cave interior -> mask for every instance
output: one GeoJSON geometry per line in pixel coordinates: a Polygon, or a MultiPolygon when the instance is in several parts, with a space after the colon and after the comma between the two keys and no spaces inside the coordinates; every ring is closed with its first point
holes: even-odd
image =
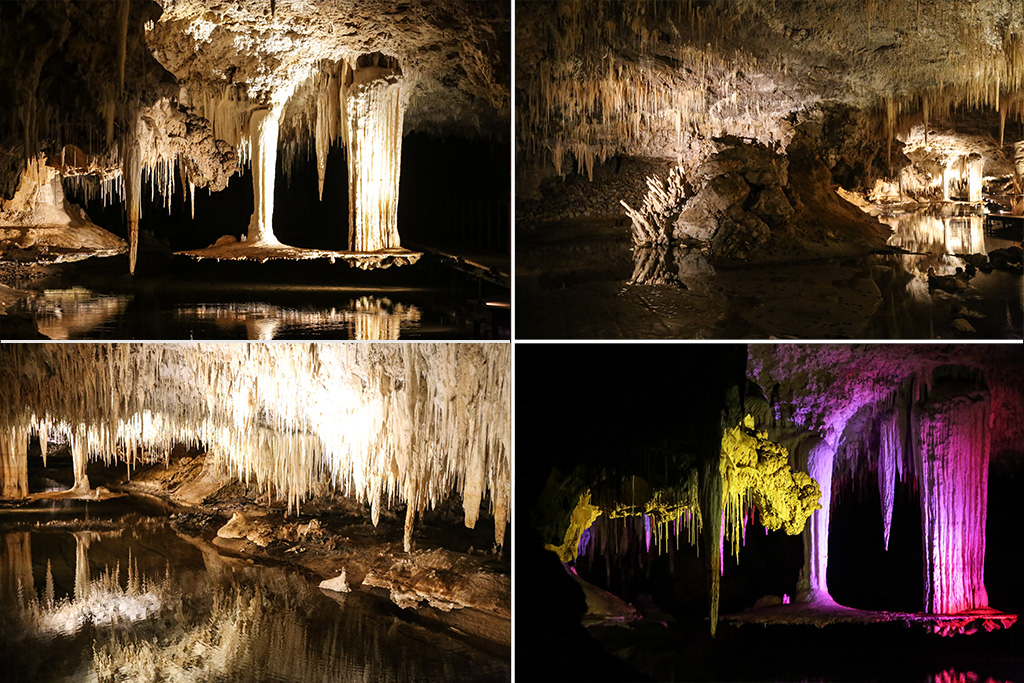
{"type": "Polygon", "coordinates": [[[0,627],[0,662],[12,680],[343,680],[354,675],[375,680],[509,680],[511,661],[511,435],[511,347],[506,344],[5,344],[0,347],[0,423],[0,602],[6,615],[0,627]]]}
{"type": "Polygon", "coordinates": [[[196,0],[65,2],[3,3],[0,94],[0,258],[6,338],[287,338],[510,337],[510,8],[507,2],[224,2],[196,0]]]}
{"type": "Polygon", "coordinates": [[[522,338],[913,339],[1020,339],[1024,330],[1021,300],[1024,139],[1022,80],[1024,13],[1016,0],[822,0],[714,0],[598,2],[521,2],[516,17],[516,214],[517,290],[524,305],[517,320],[522,338]]]}
{"type": "Polygon", "coordinates": [[[1022,362],[1019,345],[597,345],[575,347],[523,345],[518,353],[517,418],[534,426],[518,433],[517,451],[544,454],[517,467],[517,646],[537,655],[517,660],[517,674],[528,680],[1020,680],[1024,670],[1021,628],[1016,622],[1023,606],[1017,497],[1024,472],[1022,362]],[[567,390],[554,395],[527,382],[529,377],[556,376],[567,390]]]}

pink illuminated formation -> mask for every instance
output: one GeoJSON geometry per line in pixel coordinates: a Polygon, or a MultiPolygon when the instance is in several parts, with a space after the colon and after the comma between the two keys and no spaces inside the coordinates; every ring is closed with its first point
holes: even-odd
{"type": "Polygon", "coordinates": [[[989,606],[984,580],[985,538],[988,480],[989,446],[987,431],[989,415],[987,392],[975,391],[964,394],[931,396],[928,401],[915,407],[916,445],[919,461],[923,534],[925,549],[925,611],[931,613],[952,614],[989,606]]]}

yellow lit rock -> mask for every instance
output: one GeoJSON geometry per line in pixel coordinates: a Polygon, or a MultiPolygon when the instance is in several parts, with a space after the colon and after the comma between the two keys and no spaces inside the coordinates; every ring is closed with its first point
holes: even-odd
{"type": "Polygon", "coordinates": [[[563,542],[559,547],[548,543],[545,548],[556,553],[562,562],[566,563],[575,559],[581,536],[601,514],[601,509],[591,504],[591,492],[587,489],[579,498],[576,506],[571,514],[568,526],[565,533],[563,542]]]}

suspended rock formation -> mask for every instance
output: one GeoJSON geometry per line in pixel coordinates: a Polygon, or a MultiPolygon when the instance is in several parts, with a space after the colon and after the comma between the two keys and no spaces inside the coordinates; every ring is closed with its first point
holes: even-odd
{"type": "MultiPolygon", "coordinates": [[[[247,246],[281,247],[273,234],[273,196],[277,161],[286,173],[315,146],[322,197],[329,150],[334,139],[353,146],[348,153],[352,183],[352,250],[369,252],[398,248],[397,193],[402,135],[410,130],[467,137],[502,135],[508,130],[510,14],[507,5],[446,0],[427,4],[390,1],[279,3],[271,13],[263,0],[226,3],[120,1],[93,5],[21,2],[5,15],[0,38],[0,97],[11,117],[0,138],[0,199],[12,198],[20,176],[41,151],[54,161],[65,148],[77,150],[72,163],[59,168],[64,181],[87,196],[124,204],[130,269],[136,266],[139,230],[145,228],[147,205],[141,195],[147,180],[169,210],[178,187],[194,213],[196,189],[222,190],[232,175],[251,162],[256,200],[246,236],[247,246]],[[379,74],[359,73],[359,55],[391,55],[379,74]],[[351,86],[351,108],[342,99],[345,86],[351,86]],[[342,83],[344,68],[356,78],[342,83]]],[[[415,254],[357,263],[366,268],[413,262],[415,254]]]]}
{"type": "Polygon", "coordinates": [[[0,434],[4,434],[2,484],[5,497],[25,495],[26,448],[30,434],[71,445],[77,491],[88,490],[87,461],[149,462],[164,459],[176,443],[200,447],[212,454],[219,470],[287,500],[291,512],[317,492],[337,491],[368,504],[375,525],[384,508],[405,504],[405,546],[410,549],[416,516],[454,494],[461,496],[467,525],[474,526],[485,500],[495,520],[495,543],[502,546],[511,503],[510,348],[503,344],[329,345],[194,345],[113,345],[3,346],[0,373],[4,395],[0,405],[0,434]]]}
{"type": "MultiPolygon", "coordinates": [[[[680,473],[681,483],[669,488],[652,488],[643,478],[632,476],[623,479],[620,486],[602,491],[593,499],[591,489],[583,490],[574,501],[560,543],[545,546],[566,563],[585,553],[590,543],[601,547],[606,556],[619,548],[617,537],[621,528],[600,526],[598,533],[590,533],[597,519],[643,519],[635,528],[643,534],[646,550],[661,552],[684,537],[692,546],[701,541],[711,584],[710,609],[711,633],[715,633],[718,621],[719,590],[726,540],[734,557],[738,557],[743,536],[756,511],[765,530],[783,530],[790,535],[800,534],[807,520],[819,506],[821,488],[806,472],[790,469],[787,449],[769,440],[765,432],[755,430],[753,418],[747,415],[742,423],[725,430],[722,437],[719,458],[703,467],[694,466],[680,473]]],[[[586,471],[574,473],[571,482],[586,480],[586,471]]],[[[558,495],[549,489],[548,495],[558,495]]]]}

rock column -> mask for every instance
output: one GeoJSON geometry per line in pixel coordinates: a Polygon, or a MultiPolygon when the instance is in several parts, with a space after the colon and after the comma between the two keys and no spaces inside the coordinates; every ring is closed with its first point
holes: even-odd
{"type": "Polygon", "coordinates": [[[985,540],[989,451],[988,425],[989,401],[987,391],[976,390],[965,393],[945,393],[933,396],[915,408],[917,462],[920,487],[925,568],[925,612],[938,614],[951,614],[988,606],[988,597],[984,582],[985,540]]]}
{"type": "Polygon", "coordinates": [[[346,87],[346,119],[345,132],[349,171],[349,249],[358,252],[370,252],[400,247],[397,218],[404,109],[401,72],[396,69],[374,66],[356,68],[351,74],[352,83],[346,87]]]}

